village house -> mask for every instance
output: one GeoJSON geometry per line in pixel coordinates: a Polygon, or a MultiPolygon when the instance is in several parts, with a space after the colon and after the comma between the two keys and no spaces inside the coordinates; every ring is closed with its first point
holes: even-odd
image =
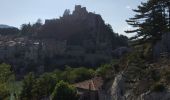
{"type": "Polygon", "coordinates": [[[77,89],[78,95],[80,96],[79,100],[99,100],[99,91],[101,90],[103,83],[103,81],[101,77],[95,77],[95,78],[81,82],[74,84],[74,85],[77,89]]]}

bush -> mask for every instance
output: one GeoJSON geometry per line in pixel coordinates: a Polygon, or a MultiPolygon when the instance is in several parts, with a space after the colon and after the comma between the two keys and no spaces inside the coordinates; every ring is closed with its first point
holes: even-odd
{"type": "Polygon", "coordinates": [[[33,87],[36,82],[36,81],[35,77],[33,73],[29,73],[28,75],[24,77],[23,84],[23,88],[20,95],[21,100],[33,100],[34,96],[34,93],[33,95],[32,91],[34,87],[33,87]]]}
{"type": "Polygon", "coordinates": [[[167,71],[167,73],[166,71],[164,75],[166,80],[169,84],[170,80],[170,71],[167,71]]]}
{"type": "Polygon", "coordinates": [[[74,83],[86,80],[91,79],[93,76],[94,78],[95,72],[95,71],[91,69],[83,68],[85,67],[75,68],[67,67],[64,72],[61,73],[60,79],[70,83],[74,83]]]}
{"type": "Polygon", "coordinates": [[[149,73],[151,73],[151,76],[154,81],[159,81],[161,78],[159,71],[153,70],[149,73]]]}
{"type": "Polygon", "coordinates": [[[77,92],[75,88],[67,83],[63,81],[61,81],[58,83],[57,84],[52,94],[52,100],[78,100],[77,97],[77,92]]]}
{"type": "Polygon", "coordinates": [[[106,65],[103,65],[96,70],[96,75],[100,76],[105,79],[107,79],[111,78],[113,74],[112,73],[113,69],[112,65],[108,64],[104,64],[106,65]]]}
{"type": "Polygon", "coordinates": [[[165,90],[165,86],[164,85],[159,83],[160,84],[155,84],[151,87],[151,91],[154,92],[163,92],[165,90]]]}
{"type": "Polygon", "coordinates": [[[36,100],[40,100],[44,98],[49,98],[49,97],[53,91],[55,86],[57,82],[56,81],[58,80],[54,80],[56,79],[52,77],[51,74],[46,73],[42,75],[38,78],[36,80],[35,85],[34,83],[32,92],[34,96],[35,99],[36,97],[36,100]]]}
{"type": "Polygon", "coordinates": [[[13,72],[11,70],[11,66],[3,63],[4,64],[0,64],[0,100],[4,100],[8,98],[10,93],[9,83],[13,82],[15,79],[13,72]]]}

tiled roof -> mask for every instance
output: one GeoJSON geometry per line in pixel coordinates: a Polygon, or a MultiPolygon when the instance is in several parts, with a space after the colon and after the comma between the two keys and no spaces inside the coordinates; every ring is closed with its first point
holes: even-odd
{"type": "Polygon", "coordinates": [[[103,84],[103,81],[101,77],[95,77],[95,78],[81,82],[75,84],[73,85],[77,88],[89,90],[96,91],[100,89],[103,84]]]}

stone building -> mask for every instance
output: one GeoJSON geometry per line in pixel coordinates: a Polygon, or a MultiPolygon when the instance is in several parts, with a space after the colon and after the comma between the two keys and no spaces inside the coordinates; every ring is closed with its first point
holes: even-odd
{"type": "Polygon", "coordinates": [[[99,100],[99,91],[101,90],[103,83],[103,81],[101,77],[98,77],[88,80],[78,83],[77,83],[73,85],[77,88],[78,92],[79,97],[80,95],[79,100],[99,100]]]}

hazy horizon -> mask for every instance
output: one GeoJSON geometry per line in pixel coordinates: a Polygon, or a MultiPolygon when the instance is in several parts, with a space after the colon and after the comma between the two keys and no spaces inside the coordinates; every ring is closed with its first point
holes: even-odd
{"type": "Polygon", "coordinates": [[[43,22],[46,19],[58,18],[63,15],[65,9],[70,9],[71,11],[71,13],[74,9],[75,5],[81,5],[84,7],[86,7],[89,12],[95,12],[96,14],[100,14],[105,21],[107,23],[111,24],[113,28],[114,32],[125,35],[127,35],[127,34],[123,32],[129,28],[130,28],[125,21],[127,19],[130,17],[133,17],[134,13],[133,13],[132,9],[135,9],[140,3],[141,2],[146,0],[121,0],[117,1],[111,0],[104,1],[92,0],[72,0],[68,1],[64,0],[61,1],[57,0],[43,0],[45,1],[39,0],[31,0],[27,1],[21,0],[12,0],[14,1],[8,0],[0,0],[1,4],[0,9],[1,14],[3,14],[0,17],[0,24],[4,24],[17,27],[20,28],[21,25],[25,23],[32,23],[36,22],[36,20],[40,18],[43,22]]]}

